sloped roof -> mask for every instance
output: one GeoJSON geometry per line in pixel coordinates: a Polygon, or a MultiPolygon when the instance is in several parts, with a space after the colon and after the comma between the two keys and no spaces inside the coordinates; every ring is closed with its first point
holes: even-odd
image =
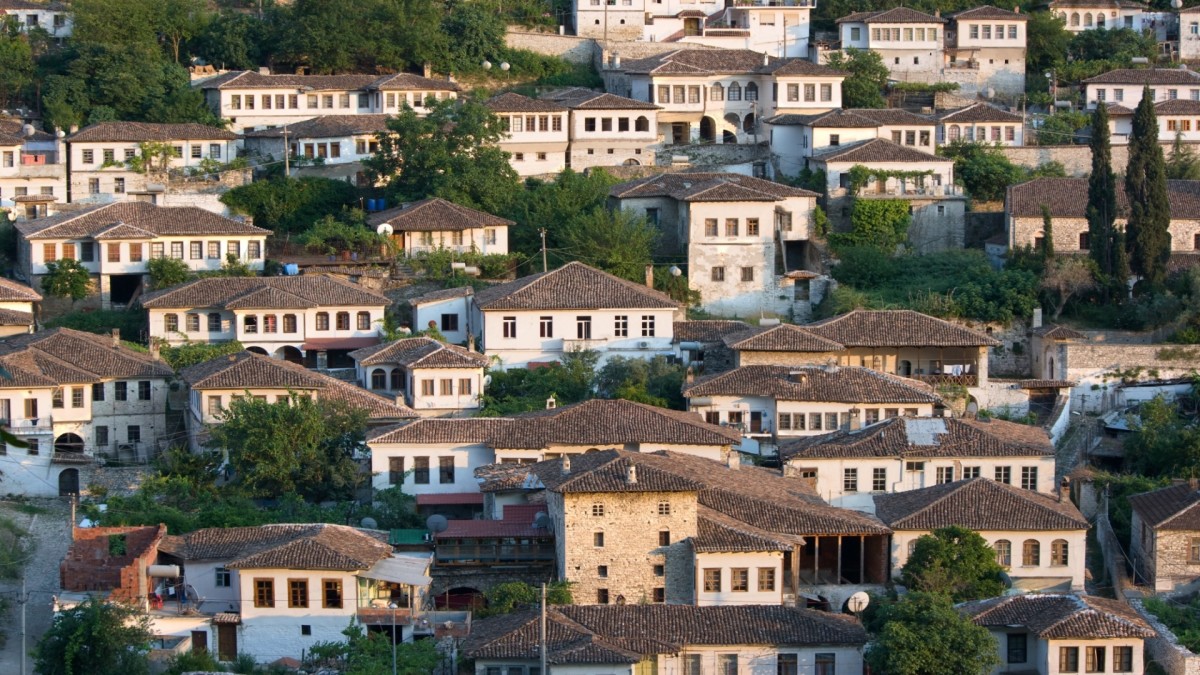
{"type": "Polygon", "coordinates": [[[942,401],[927,384],[860,367],[840,367],[833,369],[817,366],[790,367],[786,366],[754,365],[746,366],[703,378],[683,387],[683,395],[690,398],[702,396],[765,396],[784,401],[837,402],[869,404],[933,404],[942,401]]]}
{"type": "Polygon", "coordinates": [[[1022,123],[1023,119],[1021,115],[1005,111],[986,103],[981,102],[944,113],[937,118],[943,123],[965,123],[988,122],[1022,123]]]}
{"type": "Polygon", "coordinates": [[[482,354],[422,336],[421,337],[402,339],[349,352],[349,356],[364,366],[380,364],[398,364],[413,368],[481,368],[487,365],[487,358],[482,354]]]}
{"type": "Polygon", "coordinates": [[[1149,638],[1158,635],[1148,623],[1130,606],[1122,602],[1093,596],[1068,594],[1029,594],[988,599],[960,604],[958,610],[968,616],[979,626],[1005,628],[1016,626],[1025,627],[1042,639],[1080,639],[1149,638]]]}
{"type": "Polygon", "coordinates": [[[35,333],[12,336],[0,341],[0,358],[9,370],[10,378],[0,377],[0,387],[43,386],[70,383],[94,382],[105,379],[119,379],[143,377],[160,378],[170,377],[174,371],[164,363],[153,358],[149,354],[136,351],[122,344],[114,346],[110,337],[64,328],[56,328],[35,333]]]}
{"type": "Polygon", "coordinates": [[[934,120],[902,109],[891,108],[887,109],[839,109],[824,113],[807,115],[795,114],[781,114],[765,120],[768,124],[781,125],[801,125],[819,128],[874,128],[899,125],[918,126],[922,125],[933,126],[934,120]]]}
{"type": "Polygon", "coordinates": [[[1004,530],[1041,531],[1088,529],[1088,521],[1068,499],[1060,501],[1054,497],[980,477],[913,490],[874,495],[875,513],[885,523],[897,530],[930,530],[951,526],[962,526],[978,531],[1004,530]]]}
{"type": "Polygon", "coordinates": [[[1029,15],[988,5],[984,5],[948,15],[948,18],[955,20],[989,20],[996,19],[1008,21],[1027,21],[1029,15]]]}
{"type": "Polygon", "coordinates": [[[911,459],[945,457],[1030,457],[1051,456],[1055,450],[1047,434],[1042,428],[998,420],[987,422],[957,418],[917,418],[898,417],[887,419],[855,431],[841,431],[828,434],[787,439],[779,444],[780,458],[857,458],[902,457],[911,459]]]}
{"type": "Polygon", "coordinates": [[[622,70],[628,73],[658,75],[689,74],[718,74],[751,73],[776,60],[757,51],[741,49],[681,49],[641,59],[626,60],[622,65],[622,70]]]}
{"type": "Polygon", "coordinates": [[[898,7],[890,9],[878,11],[857,12],[838,19],[835,23],[865,23],[869,24],[876,23],[945,23],[946,19],[908,8],[904,7],[898,7]]]}
{"type": "Polygon", "coordinates": [[[376,307],[389,305],[391,301],[382,294],[333,276],[307,275],[276,277],[214,277],[202,278],[146,294],[142,300],[143,307],[156,309],[165,308],[287,309],[307,307],[348,306],[376,307]]]}
{"type": "Polygon", "coordinates": [[[489,287],[475,292],[475,302],[482,310],[559,309],[629,309],[676,308],[680,306],[666,294],[617,277],[574,260],[557,269],[521,278],[514,281],[489,287]]]}
{"type": "Polygon", "coordinates": [[[513,92],[507,92],[493,97],[486,101],[485,105],[494,112],[502,113],[507,112],[518,112],[522,113],[529,112],[563,112],[568,109],[564,106],[546,99],[536,99],[513,92]]]}
{"type": "Polygon", "coordinates": [[[1087,79],[1083,80],[1082,84],[1158,85],[1183,84],[1200,84],[1200,73],[1188,69],[1170,68],[1148,68],[1146,69],[1115,69],[1087,79]]]}
{"type": "Polygon", "coordinates": [[[612,187],[608,196],[620,199],[652,197],[668,197],[681,201],[782,201],[791,197],[817,197],[816,193],[757,178],[729,173],[702,172],[686,173],[664,173],[619,184],[612,187]]]}
{"type": "Polygon", "coordinates": [[[119,223],[136,227],[159,236],[180,235],[267,235],[269,231],[195,207],[165,207],[139,201],[104,204],[36,219],[16,221],[15,227],[26,239],[49,239],[91,237],[119,223]]]}
{"type": "Polygon", "coordinates": [[[469,286],[464,286],[438,290],[427,293],[409,300],[409,304],[415,306],[426,303],[435,302],[461,297],[470,297],[474,295],[474,289],[469,286]]]}
{"type": "Polygon", "coordinates": [[[284,88],[317,91],[346,90],[428,90],[459,91],[460,87],[451,81],[426,78],[408,73],[402,73],[386,75],[360,74],[325,75],[261,74],[255,71],[234,71],[201,81],[196,86],[202,89],[284,88]]]}
{"type": "Polygon", "coordinates": [[[657,110],[661,107],[651,103],[609,93],[599,92],[581,88],[571,88],[564,90],[547,93],[542,98],[560,103],[568,108],[576,110],[657,110]]]}
{"type": "Polygon", "coordinates": [[[739,351],[768,351],[821,353],[843,351],[845,346],[835,341],[824,338],[802,327],[791,324],[781,324],[771,327],[760,327],[752,328],[742,333],[727,334],[724,339],[726,346],[739,351]]]}
{"type": "Polygon", "coordinates": [[[877,138],[843,146],[814,156],[814,160],[822,162],[852,162],[864,164],[879,163],[907,163],[924,164],[946,162],[950,160],[881,138],[877,138]]]}
{"type": "Polygon", "coordinates": [[[274,568],[304,570],[366,570],[380,560],[391,556],[391,547],[386,543],[387,533],[330,524],[273,524],[252,527],[206,528],[183,535],[167,535],[160,545],[160,551],[188,561],[215,560],[228,561],[226,567],[234,569],[255,569],[274,568]]]}
{"type": "Polygon", "coordinates": [[[851,312],[803,326],[806,330],[849,347],[899,347],[903,346],[920,347],[952,347],[997,346],[999,342],[987,335],[953,323],[910,310],[868,310],[856,309],[851,312]]]}
{"type": "Polygon", "coordinates": [[[242,133],[246,138],[282,138],[285,133],[292,139],[313,138],[338,138],[359,135],[380,133],[388,131],[387,122],[393,116],[384,114],[364,114],[360,115],[324,115],[278,127],[258,130],[247,130],[242,133]]]}
{"type": "Polygon", "coordinates": [[[489,227],[505,227],[514,225],[513,221],[481,211],[456,204],[441,198],[429,198],[371,214],[367,219],[368,224],[372,226],[388,223],[397,231],[459,231],[489,227]]]}
{"type": "MultiPolygon", "coordinates": [[[[1048,206],[1053,217],[1085,218],[1087,205],[1087,178],[1038,178],[1008,187],[1005,206],[1007,214],[1016,217],[1033,217],[1042,218],[1042,205],[1048,206]]],[[[1200,181],[1167,180],[1167,194],[1171,217],[1175,219],[1200,219],[1200,181]]],[[[1122,181],[1117,183],[1116,200],[1119,214],[1128,213],[1128,202],[1122,181]]]]}
{"type": "Polygon", "coordinates": [[[673,342],[695,341],[712,343],[713,342],[721,342],[728,335],[746,332],[751,326],[745,322],[733,320],[695,320],[674,322],[673,329],[673,342]]]}
{"type": "Polygon", "coordinates": [[[848,72],[837,70],[828,66],[815,63],[805,58],[792,58],[772,60],[758,68],[756,72],[772,75],[776,77],[799,76],[828,77],[842,77],[849,76],[848,72]]]}
{"type": "Polygon", "coordinates": [[[1087,339],[1086,335],[1076,330],[1064,326],[1053,324],[1048,324],[1041,327],[1032,329],[1033,333],[1039,335],[1045,339],[1061,340],[1066,339],[1087,339]]]}
{"type": "Polygon", "coordinates": [[[0,145],[6,146],[21,145],[28,141],[54,141],[54,135],[38,129],[32,125],[33,131],[31,135],[25,135],[25,125],[21,119],[0,117],[0,145]]]}
{"type": "Polygon", "coordinates": [[[1188,99],[1172,99],[1159,102],[1154,105],[1156,114],[1161,115],[1193,115],[1200,114],[1200,101],[1188,99]]]}
{"type": "Polygon", "coordinates": [[[0,277],[0,301],[5,302],[22,301],[37,302],[43,299],[42,295],[27,285],[6,278],[0,277]]]}
{"type": "Polygon", "coordinates": [[[1200,490],[1186,481],[1171,486],[1129,497],[1129,501],[1134,511],[1149,525],[1155,529],[1183,531],[1200,531],[1200,490]]]}
{"type": "Polygon", "coordinates": [[[746,524],[707,507],[699,506],[697,510],[697,535],[691,538],[692,549],[699,553],[714,552],[760,552],[791,551],[795,546],[800,545],[800,538],[777,535],[746,524]]]}
{"type": "Polygon", "coordinates": [[[221,128],[195,123],[186,123],[170,124],[121,121],[119,122],[103,122],[90,125],[64,138],[65,142],[158,142],[200,140],[218,140],[229,141],[238,139],[238,135],[221,128]]]}

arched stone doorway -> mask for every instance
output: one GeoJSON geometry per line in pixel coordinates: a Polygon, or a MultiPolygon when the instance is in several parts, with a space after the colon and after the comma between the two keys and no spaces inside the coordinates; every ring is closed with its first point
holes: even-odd
{"type": "Polygon", "coordinates": [[[265,356],[269,356],[266,350],[260,347],[253,346],[247,348],[247,351],[253,353],[265,356]]]}
{"type": "Polygon", "coordinates": [[[59,475],[58,481],[59,487],[59,495],[64,496],[79,495],[79,470],[75,468],[69,468],[63,470],[59,475]]]}
{"type": "Polygon", "coordinates": [[[715,142],[716,138],[716,123],[710,116],[704,116],[700,122],[700,139],[704,142],[715,142]]]}
{"type": "Polygon", "coordinates": [[[756,122],[754,113],[750,113],[745,116],[742,123],[743,131],[749,134],[755,132],[755,126],[756,122]]]}
{"type": "Polygon", "coordinates": [[[276,350],[274,358],[297,364],[303,365],[304,361],[303,354],[299,349],[293,346],[289,346],[285,345],[276,350]]]}
{"type": "Polygon", "coordinates": [[[462,610],[475,610],[484,608],[487,604],[484,594],[480,591],[471,587],[455,587],[437,595],[435,599],[437,608],[461,611],[462,610]]]}

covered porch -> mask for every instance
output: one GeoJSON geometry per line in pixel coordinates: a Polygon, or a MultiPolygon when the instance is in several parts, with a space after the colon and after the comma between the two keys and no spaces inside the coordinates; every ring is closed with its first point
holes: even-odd
{"type": "Polygon", "coordinates": [[[888,535],[805,535],[803,544],[798,546],[784,558],[785,592],[794,592],[804,587],[822,585],[849,585],[884,584],[888,581],[890,560],[888,535]]]}
{"type": "Polygon", "coordinates": [[[864,367],[894,375],[915,379],[935,386],[952,384],[968,387],[983,386],[987,381],[987,347],[889,347],[869,348],[859,347],[848,349],[839,356],[840,365],[864,367]]]}

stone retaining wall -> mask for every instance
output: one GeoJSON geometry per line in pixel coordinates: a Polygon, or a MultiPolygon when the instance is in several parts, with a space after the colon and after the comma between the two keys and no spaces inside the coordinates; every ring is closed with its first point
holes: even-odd
{"type": "Polygon", "coordinates": [[[1200,675],[1200,657],[1179,644],[1176,636],[1160,621],[1146,610],[1140,599],[1131,599],[1128,603],[1160,634],[1157,638],[1146,639],[1146,653],[1158,663],[1164,670],[1172,675],[1200,675]]]}
{"type": "Polygon", "coordinates": [[[528,50],[539,54],[558,57],[575,64],[583,64],[594,63],[598,57],[599,49],[597,42],[591,38],[532,31],[527,29],[509,27],[506,36],[506,43],[509,48],[528,50]]]}
{"type": "MultiPolygon", "coordinates": [[[[1062,163],[1068,176],[1085,177],[1089,175],[1091,170],[1091,152],[1087,145],[1056,145],[1045,146],[1001,147],[1001,151],[1011,162],[1027,168],[1033,168],[1054,161],[1062,163]]],[[[1112,165],[1115,172],[1123,173],[1128,162],[1128,145],[1113,145],[1111,149],[1112,155],[1112,165]]],[[[1164,150],[1164,154],[1169,154],[1174,141],[1165,141],[1160,143],[1164,150]]],[[[1200,143],[1184,143],[1195,151],[1200,150],[1200,143]]]]}

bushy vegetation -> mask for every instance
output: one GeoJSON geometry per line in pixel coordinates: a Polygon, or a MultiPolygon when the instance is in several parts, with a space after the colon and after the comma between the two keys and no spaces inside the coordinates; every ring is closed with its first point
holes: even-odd
{"type": "Polygon", "coordinates": [[[996,553],[982,536],[973,530],[956,526],[935,529],[931,534],[918,537],[902,572],[903,583],[909,589],[946,595],[956,603],[998,596],[1004,593],[1003,569],[996,560],[996,553]]]}
{"type": "Polygon", "coordinates": [[[1155,616],[1175,634],[1181,645],[1193,652],[1200,652],[1200,595],[1194,595],[1185,602],[1171,597],[1147,597],[1143,602],[1145,609],[1155,616]]]}
{"type": "Polygon", "coordinates": [[[177,371],[192,365],[205,362],[220,357],[239,353],[245,348],[238,340],[228,342],[210,343],[189,342],[173,346],[164,345],[160,347],[160,355],[163,361],[177,371]]]}
{"type": "Polygon", "coordinates": [[[476,252],[458,252],[448,249],[441,249],[420,253],[408,260],[409,264],[429,280],[442,282],[451,287],[467,285],[469,278],[453,268],[452,263],[459,262],[478,268],[482,279],[506,279],[524,264],[527,257],[520,253],[498,254],[484,254],[476,252]]]}
{"type": "MultiPolygon", "coordinates": [[[[539,607],[541,602],[540,589],[524,582],[517,581],[498,584],[485,593],[487,607],[475,613],[478,618],[501,615],[517,611],[539,607]]],[[[570,582],[558,581],[547,584],[546,595],[546,605],[568,605],[573,604],[570,582]]]]}
{"type": "Polygon", "coordinates": [[[108,335],[115,329],[119,330],[122,337],[127,340],[136,339],[141,340],[147,329],[147,319],[146,312],[137,307],[122,311],[110,310],[78,311],[72,312],[46,322],[46,328],[64,327],[85,332],[108,335]]]}
{"type": "Polygon", "coordinates": [[[648,361],[616,357],[608,360],[602,368],[596,368],[600,356],[591,350],[565,354],[562,362],[535,369],[512,369],[504,371],[490,371],[491,382],[483,398],[483,416],[502,416],[544,409],[548,398],[553,396],[559,406],[578,402],[591,398],[619,398],[657,406],[683,409],[683,400],[679,392],[685,376],[685,367],[670,362],[666,357],[660,356],[648,361]]]}
{"type": "Polygon", "coordinates": [[[231,189],[220,197],[221,202],[237,213],[251,216],[256,226],[271,230],[278,236],[301,233],[312,224],[328,216],[335,216],[358,204],[358,192],[346,182],[315,177],[285,178],[281,176],[271,180],[258,181],[231,189]]]}

